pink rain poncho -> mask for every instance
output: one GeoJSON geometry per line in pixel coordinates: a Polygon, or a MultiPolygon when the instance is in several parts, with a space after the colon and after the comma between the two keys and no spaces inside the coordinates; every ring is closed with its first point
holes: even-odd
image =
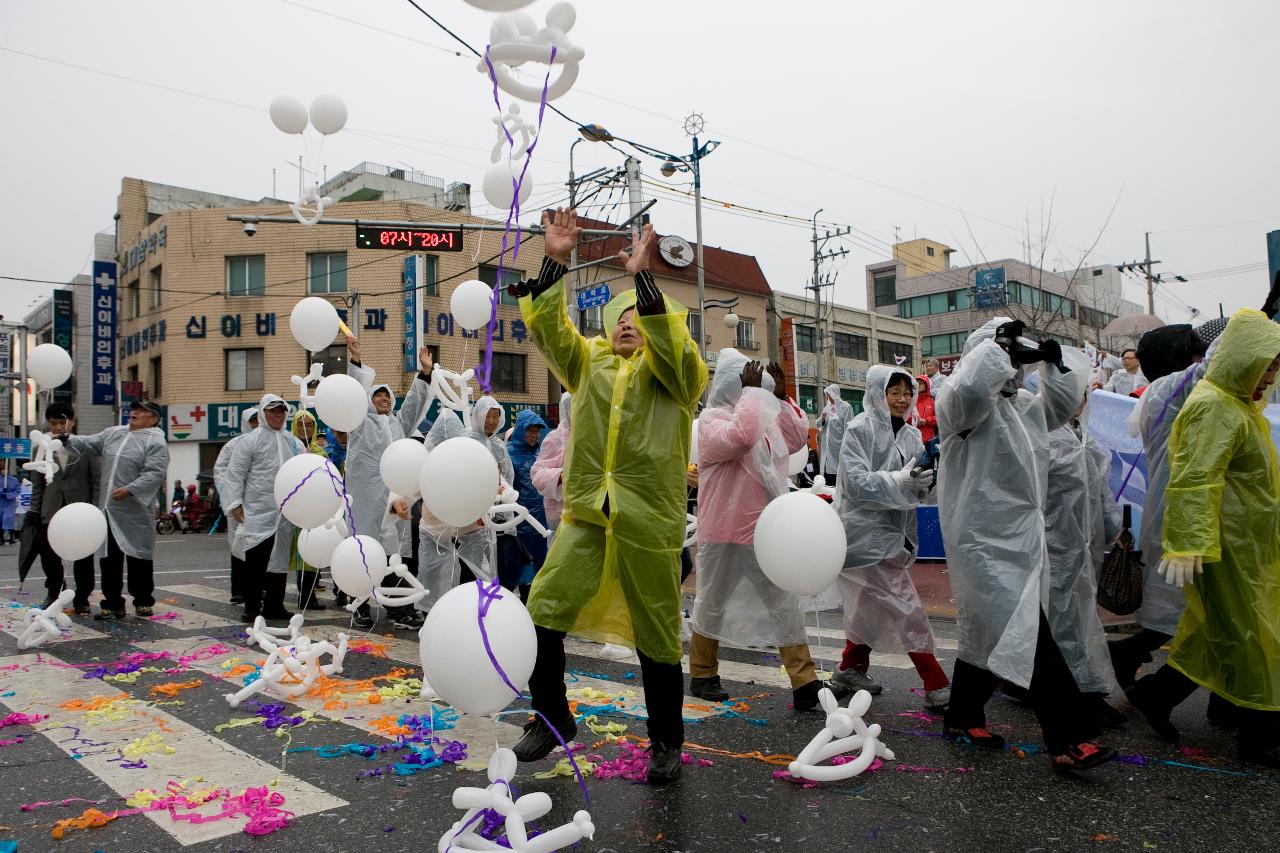
{"type": "Polygon", "coordinates": [[[572,395],[567,391],[562,394],[559,410],[560,424],[542,440],[537,461],[532,466],[530,475],[535,488],[542,495],[547,525],[550,529],[558,524],[563,510],[563,470],[566,446],[570,437],[572,395]]]}
{"type": "Polygon", "coordinates": [[[919,388],[907,369],[877,364],[868,370],[863,412],[855,416],[845,431],[840,453],[838,511],[846,533],[847,545],[845,565],[836,581],[843,603],[846,638],[854,643],[870,646],[879,652],[934,652],[934,641],[928,618],[909,571],[916,560],[917,534],[916,507],[919,501],[913,489],[901,488],[891,476],[924,452],[919,429],[906,422],[894,434],[885,388],[894,375],[903,375],[909,380],[914,395],[907,413],[913,412],[919,388]]]}
{"type": "Polygon", "coordinates": [[[733,348],[722,349],[709,391],[708,406],[697,419],[699,480],[697,590],[692,620],[695,633],[735,646],[788,646],[808,643],[799,598],[775,586],[763,573],[755,557],[753,542],[756,521],[769,500],[788,492],[787,467],[788,457],[806,444],[807,420],[790,401],[779,401],[771,391],[772,381],[766,373],[763,382],[771,388],[742,388],[741,373],[750,360],[733,348]]]}

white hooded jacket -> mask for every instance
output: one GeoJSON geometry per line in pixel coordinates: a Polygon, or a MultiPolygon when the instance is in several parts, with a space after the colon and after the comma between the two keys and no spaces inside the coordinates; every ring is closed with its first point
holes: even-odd
{"type": "MultiPolygon", "coordinates": [[[[225,507],[226,495],[225,487],[226,471],[231,461],[236,446],[251,432],[250,421],[258,416],[258,410],[255,406],[242,411],[240,425],[240,433],[227,441],[220,450],[213,469],[214,484],[219,496],[220,504],[225,507]]],[[[228,540],[234,543],[239,524],[234,517],[224,512],[228,540]]]]}
{"type": "MultiPolygon", "coordinates": [[[[225,472],[224,510],[228,515],[241,506],[245,516],[232,545],[232,552],[242,558],[246,552],[274,535],[275,540],[267,569],[272,572],[287,572],[294,528],[279,511],[274,494],[275,477],[281,466],[292,457],[305,452],[300,441],[282,426],[280,430],[271,429],[264,414],[260,416],[260,425],[237,444],[225,472]]],[[[259,410],[264,413],[269,405],[285,401],[274,394],[265,394],[260,401],[259,410]]]]}
{"type": "Polygon", "coordinates": [[[819,424],[821,431],[821,468],[824,473],[830,474],[838,471],[842,441],[849,423],[854,415],[852,406],[841,398],[839,384],[832,383],[825,388],[819,424]]]}
{"type": "MultiPolygon", "coordinates": [[[[126,556],[148,560],[153,559],[157,494],[167,475],[169,455],[164,431],[157,427],[134,430],[125,425],[110,427],[92,436],[67,435],[63,438],[71,450],[101,457],[99,497],[113,538],[126,556]],[[128,488],[129,496],[119,501],[112,499],[112,493],[118,488],[128,488]]],[[[98,556],[106,556],[108,546],[105,542],[98,556]]]]}

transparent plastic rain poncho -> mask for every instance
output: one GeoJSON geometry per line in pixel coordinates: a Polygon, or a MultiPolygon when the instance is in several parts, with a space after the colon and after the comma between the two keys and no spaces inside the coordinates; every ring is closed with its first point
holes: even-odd
{"type": "Polygon", "coordinates": [[[808,421],[788,401],[780,401],[769,388],[742,388],[741,373],[750,360],[734,348],[721,349],[708,395],[707,406],[697,419],[699,472],[697,586],[691,626],[696,633],[736,647],[789,646],[808,643],[800,598],[774,585],[762,572],[754,552],[754,530],[759,516],[769,501],[788,492],[787,467],[789,456],[805,445],[808,421]]]}
{"type": "Polygon", "coordinates": [[[549,528],[553,528],[559,521],[563,508],[563,473],[565,450],[570,436],[572,395],[566,391],[561,398],[559,410],[560,424],[543,439],[537,460],[531,468],[531,478],[534,486],[542,496],[544,508],[549,528]]]}
{"type": "Polygon", "coordinates": [[[821,413],[819,420],[821,447],[821,467],[823,472],[838,472],[841,446],[847,427],[854,415],[852,406],[841,398],[839,385],[834,383],[827,386],[824,390],[821,413]]]}
{"type": "Polygon", "coordinates": [[[1183,589],[1169,583],[1157,572],[1162,554],[1162,527],[1169,474],[1168,450],[1169,438],[1178,415],[1199,380],[1204,376],[1207,365],[1196,363],[1181,371],[1158,378],[1145,391],[1139,403],[1138,421],[1146,460],[1147,484],[1143,509],[1143,522],[1139,535],[1144,564],[1143,597],[1136,618],[1141,627],[1172,636],[1176,632],[1186,601],[1183,589]]]}
{"type": "Polygon", "coordinates": [[[498,465],[500,475],[507,484],[514,484],[514,471],[506,443],[502,437],[506,421],[505,411],[494,397],[486,395],[478,398],[472,407],[469,435],[487,446],[498,465]],[[486,434],[485,423],[489,412],[496,409],[499,413],[498,425],[491,434],[486,434]]]}
{"type": "MultiPolygon", "coordinates": [[[[534,580],[528,608],[536,625],[635,647],[658,662],[677,663],[681,660],[679,570],[686,520],[686,474],[693,416],[707,380],[707,369],[686,327],[686,311],[668,297],[664,313],[633,319],[646,345],[628,358],[615,354],[607,338],[583,338],[568,315],[563,279],[539,296],[520,298],[521,313],[551,370],[574,396],[573,436],[567,451],[564,513],[548,558],[534,580]]],[[[635,304],[635,291],[625,291],[605,307],[606,326],[611,332],[622,312],[635,304]]]]}
{"type": "Polygon", "coordinates": [[[370,368],[348,363],[348,374],[358,379],[368,388],[369,399],[365,422],[349,433],[344,472],[346,487],[351,497],[354,513],[355,532],[378,539],[388,555],[399,554],[406,559],[412,556],[412,543],[409,522],[388,514],[390,493],[381,477],[380,462],[382,454],[392,442],[410,436],[424,417],[431,401],[430,386],[416,374],[399,410],[394,410],[395,395],[389,385],[372,383],[374,374],[370,368]],[[393,407],[392,414],[378,415],[371,399],[380,389],[390,395],[393,407]]]}
{"type": "Polygon", "coordinates": [[[1184,589],[1187,603],[1169,654],[1169,664],[1236,706],[1280,712],[1280,516],[1280,471],[1269,425],[1262,412],[1264,401],[1253,401],[1253,393],[1269,362],[1280,353],[1280,327],[1259,311],[1246,308],[1234,314],[1220,339],[1204,376],[1180,411],[1169,439],[1169,477],[1163,532],[1163,556],[1203,556],[1203,573],[1184,589]]]}
{"type": "Polygon", "coordinates": [[[863,412],[852,418],[842,440],[837,509],[845,530],[847,543],[845,565],[835,583],[842,597],[846,638],[853,642],[868,645],[880,652],[933,652],[935,643],[927,616],[909,571],[915,560],[917,541],[916,494],[896,484],[892,476],[921,455],[924,448],[919,429],[907,422],[894,434],[886,396],[887,383],[896,375],[905,376],[914,392],[907,413],[913,412],[920,389],[907,369],[876,364],[868,370],[863,412]]]}
{"type": "MultiPolygon", "coordinates": [[[[440,597],[460,583],[462,563],[466,565],[475,577],[490,580],[494,577],[496,538],[492,531],[482,526],[472,526],[464,531],[449,525],[433,516],[424,504],[421,510],[418,573],[418,578],[428,590],[428,595],[415,604],[418,610],[428,611],[440,597]]],[[[448,439],[466,436],[468,433],[461,420],[452,410],[440,406],[438,416],[425,437],[424,446],[430,451],[448,439]]]]}
{"type": "MultiPolygon", "coordinates": [[[[242,411],[240,425],[240,434],[233,437],[224,444],[217,456],[213,470],[214,483],[218,493],[220,505],[225,507],[226,503],[225,478],[226,471],[231,461],[236,446],[251,432],[250,421],[258,415],[258,410],[255,406],[242,411]]],[[[239,524],[228,512],[224,512],[228,541],[234,543],[239,524]]]]}
{"type": "MultiPolygon", "coordinates": [[[[99,499],[109,524],[110,532],[125,555],[139,559],[153,560],[155,533],[155,516],[159,490],[166,480],[169,457],[164,430],[155,427],[131,431],[127,425],[108,428],[92,436],[71,435],[63,437],[71,450],[101,457],[99,499]],[[112,500],[111,493],[118,488],[129,488],[130,495],[122,501],[112,500]]],[[[108,546],[105,542],[98,556],[106,556],[108,546]]]]}
{"type": "Polygon", "coordinates": [[[1030,686],[1040,613],[1048,587],[1044,511],[1048,465],[1048,433],[1066,423],[1073,415],[1088,383],[1088,363],[1081,351],[1063,347],[1068,374],[1046,365],[1038,395],[1019,388],[1019,370],[1012,366],[1009,355],[993,341],[997,327],[1010,319],[997,316],[969,336],[960,362],[939,393],[936,407],[942,440],[937,500],[950,576],[959,614],[959,658],[1023,687],[1030,686]]]}
{"type": "MultiPolygon", "coordinates": [[[[294,528],[279,511],[274,495],[274,481],[280,466],[295,455],[305,452],[299,440],[284,429],[272,430],[262,414],[259,426],[237,444],[225,473],[224,510],[229,516],[236,507],[243,507],[245,519],[238,529],[236,539],[232,544],[232,553],[243,559],[247,551],[274,535],[275,539],[267,569],[275,574],[288,572],[294,528]]],[[[259,410],[264,412],[268,404],[285,402],[274,394],[265,394],[259,405],[259,410]]]]}
{"type": "Polygon", "coordinates": [[[1097,566],[1106,547],[1120,532],[1121,511],[1105,481],[1110,456],[1090,439],[1082,438],[1082,428],[1070,422],[1049,433],[1050,456],[1046,510],[1046,537],[1050,583],[1046,613],[1054,638],[1082,692],[1109,693],[1113,682],[1112,667],[1097,606],[1097,566]]]}

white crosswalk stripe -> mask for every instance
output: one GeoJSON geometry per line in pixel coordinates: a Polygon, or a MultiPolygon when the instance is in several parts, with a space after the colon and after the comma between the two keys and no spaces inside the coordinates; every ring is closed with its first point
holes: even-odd
{"type": "MultiPolygon", "coordinates": [[[[160,587],[156,590],[178,595],[182,595],[223,604],[228,603],[229,593],[227,589],[200,584],[178,584],[160,587]]],[[[345,610],[337,608],[329,598],[323,601],[329,608],[323,611],[307,611],[307,619],[312,622],[321,621],[341,622],[350,623],[353,614],[345,610]]],[[[296,595],[291,599],[286,597],[286,607],[296,607],[296,595]]]]}
{"type": "MultiPolygon", "coordinates": [[[[29,624],[29,612],[32,606],[38,607],[43,599],[32,602],[20,602],[6,598],[0,598],[0,630],[16,639],[20,637],[29,624]]],[[[58,640],[47,640],[45,646],[63,642],[72,642],[103,638],[105,635],[73,620],[71,627],[63,630],[63,637],[58,640]]]]}
{"type": "MultiPolygon", "coordinates": [[[[39,656],[25,655],[0,658],[0,693],[14,692],[0,700],[14,712],[51,715],[34,727],[69,756],[80,755],[76,763],[125,798],[142,788],[163,791],[169,782],[199,775],[209,784],[228,788],[234,792],[275,782],[274,789],[285,795],[285,808],[299,817],[344,806],[348,803],[235,747],[154,706],[128,713],[124,719],[89,722],[84,711],[64,709],[63,704],[76,700],[87,702],[100,695],[112,699],[129,699],[128,695],[96,679],[86,679],[64,668],[65,663],[45,652],[39,656]],[[148,754],[143,757],[146,767],[125,768],[116,748],[102,751],[78,744],[78,738],[120,747],[158,732],[173,754],[148,754]]],[[[170,819],[166,813],[156,812],[146,816],[183,846],[240,833],[244,821],[229,818],[200,824],[170,819]]]]}

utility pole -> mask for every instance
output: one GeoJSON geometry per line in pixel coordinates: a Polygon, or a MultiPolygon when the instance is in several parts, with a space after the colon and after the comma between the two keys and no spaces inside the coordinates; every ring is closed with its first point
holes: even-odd
{"type": "Polygon", "coordinates": [[[629,215],[632,220],[631,229],[633,235],[638,236],[643,224],[639,215],[642,211],[644,205],[640,174],[640,161],[634,157],[628,157],[624,163],[629,205],[629,215]]]}
{"type": "MultiPolygon", "coordinates": [[[[1120,272],[1142,271],[1146,282],[1148,314],[1155,315],[1154,298],[1154,291],[1156,286],[1165,282],[1164,274],[1153,274],[1153,267],[1163,261],[1151,259],[1150,232],[1145,232],[1145,260],[1116,265],[1120,272]]],[[[1187,282],[1186,278],[1179,275],[1171,275],[1170,280],[1180,282],[1187,282]]]]}
{"type": "Polygon", "coordinates": [[[1145,232],[1145,256],[1144,267],[1147,286],[1148,308],[1148,313],[1154,315],[1154,281],[1152,273],[1152,268],[1153,262],[1151,258],[1150,241],[1150,232],[1145,232]]]}
{"type": "Polygon", "coordinates": [[[834,286],[836,276],[832,274],[823,275],[821,265],[826,260],[847,255],[848,249],[825,251],[825,245],[829,240],[850,233],[850,228],[837,229],[836,231],[826,230],[823,236],[819,236],[817,225],[817,217],[824,209],[820,209],[812,216],[812,251],[813,281],[806,289],[812,290],[814,295],[815,319],[814,330],[816,369],[816,403],[819,414],[826,408],[822,386],[826,331],[823,327],[821,288],[834,286]]]}

